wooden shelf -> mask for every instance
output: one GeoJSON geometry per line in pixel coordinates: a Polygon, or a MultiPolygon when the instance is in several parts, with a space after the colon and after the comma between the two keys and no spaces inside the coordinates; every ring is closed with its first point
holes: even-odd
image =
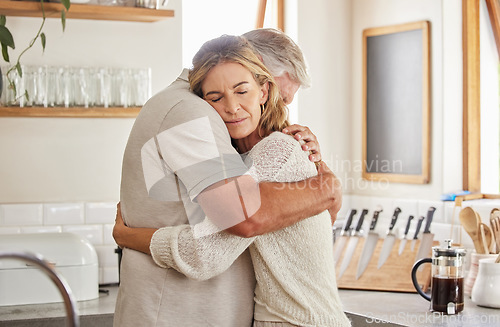
{"type": "Polygon", "coordinates": [[[110,108],[98,107],[85,108],[83,107],[72,107],[68,108],[62,107],[50,107],[46,108],[42,107],[19,107],[14,106],[10,107],[0,107],[0,117],[56,117],[67,118],[71,117],[78,118],[135,118],[138,114],[141,108],[142,107],[131,107],[127,108],[119,107],[108,107],[110,108]]]}
{"type": "MultiPolygon", "coordinates": [[[[134,7],[112,6],[105,6],[86,4],[71,4],[69,11],[67,13],[66,18],[71,19],[109,20],[114,21],[145,22],[154,22],[166,19],[174,16],[174,10],[159,10],[134,7]]],[[[42,17],[41,6],[40,2],[34,1],[18,1],[0,0],[0,14],[7,16],[30,17],[42,17]]],[[[47,18],[60,18],[60,13],[64,6],[59,3],[52,3],[44,2],[44,7],[47,18]]]]}

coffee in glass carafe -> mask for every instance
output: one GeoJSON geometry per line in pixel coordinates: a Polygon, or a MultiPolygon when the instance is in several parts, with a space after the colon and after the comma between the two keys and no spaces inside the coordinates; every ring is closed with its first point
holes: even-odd
{"type": "Polygon", "coordinates": [[[445,245],[442,247],[437,246],[432,248],[432,258],[425,258],[415,263],[412,272],[412,279],[417,292],[425,298],[430,301],[430,310],[441,312],[448,314],[455,314],[464,310],[464,291],[463,293],[465,255],[466,253],[465,249],[458,248],[451,245],[452,240],[445,240],[445,245]],[[431,262],[432,266],[431,297],[424,293],[416,281],[416,271],[419,266],[426,262],[431,262]]]}

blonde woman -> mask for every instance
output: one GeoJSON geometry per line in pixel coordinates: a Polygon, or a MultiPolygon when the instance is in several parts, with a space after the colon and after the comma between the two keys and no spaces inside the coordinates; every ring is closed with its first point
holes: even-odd
{"type": "MultiPolygon", "coordinates": [[[[251,238],[242,238],[217,229],[209,218],[194,227],[187,225],[161,228],[155,231],[151,239],[149,250],[156,264],[165,268],[172,268],[196,280],[207,280],[223,272],[249,247],[256,278],[254,318],[254,326],[350,326],[350,322],[342,310],[336,283],[332,249],[331,217],[326,211],[280,230],[251,238]],[[203,233],[204,237],[196,238],[195,233],[203,233]]],[[[315,165],[308,160],[308,155],[292,137],[279,132],[288,125],[287,111],[273,77],[255,54],[245,38],[236,36],[223,36],[205,43],[194,58],[189,80],[192,91],[209,103],[225,122],[234,146],[244,157],[251,176],[257,181],[280,182],[300,181],[318,174],[315,165]]],[[[120,246],[134,248],[131,238],[138,235],[141,229],[125,227],[118,214],[114,235],[120,246]]]]}

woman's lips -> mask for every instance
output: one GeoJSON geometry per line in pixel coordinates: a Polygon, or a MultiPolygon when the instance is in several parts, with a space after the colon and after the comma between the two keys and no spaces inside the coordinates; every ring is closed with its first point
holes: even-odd
{"type": "Polygon", "coordinates": [[[236,119],[228,121],[225,123],[233,126],[236,126],[242,123],[247,119],[245,118],[238,118],[240,119],[236,119]]]}

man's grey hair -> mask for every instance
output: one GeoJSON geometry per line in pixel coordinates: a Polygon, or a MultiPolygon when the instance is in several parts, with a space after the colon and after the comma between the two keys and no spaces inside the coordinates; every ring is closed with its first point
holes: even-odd
{"type": "Polygon", "coordinates": [[[261,57],[263,62],[273,76],[280,76],[287,72],[291,79],[297,82],[303,87],[309,87],[311,84],[303,54],[298,45],[288,36],[284,33],[276,29],[270,28],[262,28],[250,31],[242,35],[250,42],[261,57]]]}

